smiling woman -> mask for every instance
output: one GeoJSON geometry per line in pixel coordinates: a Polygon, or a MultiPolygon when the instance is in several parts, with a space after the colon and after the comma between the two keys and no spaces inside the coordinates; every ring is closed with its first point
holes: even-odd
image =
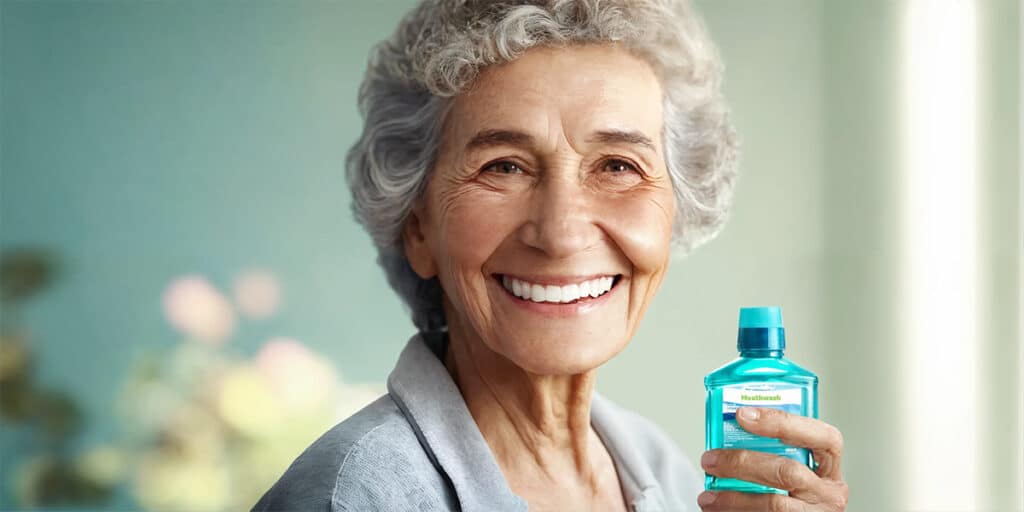
{"type": "MultiPolygon", "coordinates": [[[[406,16],[393,36],[375,47],[359,97],[365,126],[347,161],[356,217],[372,235],[389,282],[408,305],[419,332],[409,340],[388,380],[388,394],[330,430],[308,448],[256,505],[254,510],[696,510],[702,478],[665,432],[646,419],[603,398],[594,388],[597,369],[626,348],[663,280],[673,253],[684,254],[717,234],[727,215],[735,173],[736,141],[718,88],[720,64],[700,22],[685,1],[548,1],[526,2],[427,0],[406,16]]],[[[797,498],[770,496],[743,498],[725,494],[713,505],[706,495],[699,503],[708,508],[807,510],[797,498]]],[[[723,471],[739,478],[788,473],[781,456],[740,467],[743,457],[723,458],[708,471],[723,471]]],[[[799,481],[810,502],[842,508],[845,488],[812,476],[799,481]]],[[[831,431],[827,425],[778,419],[772,432],[795,442],[831,431]]],[[[770,482],[776,488],[790,488],[791,482],[770,482]]]]}
{"type": "Polygon", "coordinates": [[[509,63],[485,68],[470,91],[456,98],[443,131],[435,172],[405,225],[405,255],[420,279],[437,278],[443,291],[444,314],[452,343],[449,360],[458,363],[460,353],[474,346],[525,371],[543,375],[574,375],[596,368],[622,350],[630,340],[668,265],[675,208],[673,188],[660,148],[663,122],[660,85],[651,67],[622,48],[595,45],[555,49],[537,48],[509,63]],[[523,300],[501,285],[504,276],[530,287],[529,301],[523,300]],[[561,291],[578,294],[581,285],[606,294],[563,303],[561,291]],[[655,149],[629,141],[649,139],[655,149]]]}

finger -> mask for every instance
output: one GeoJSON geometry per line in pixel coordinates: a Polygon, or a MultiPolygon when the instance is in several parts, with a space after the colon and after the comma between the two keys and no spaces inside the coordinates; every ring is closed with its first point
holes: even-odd
{"type": "Polygon", "coordinates": [[[698,503],[702,511],[709,512],[716,511],[747,512],[812,512],[810,505],[792,497],[779,494],[757,494],[737,492],[724,492],[705,492],[698,496],[698,503]]]}
{"type": "Polygon", "coordinates": [[[787,413],[776,409],[756,407],[742,407],[737,412],[736,418],[742,428],[752,433],[767,437],[776,438],[789,445],[811,449],[819,466],[815,472],[825,478],[841,480],[841,457],[844,443],[842,434],[836,427],[816,419],[787,413]]]}
{"type": "Polygon", "coordinates": [[[748,450],[726,449],[705,451],[700,463],[708,474],[724,478],[733,478],[756,483],[779,489],[787,490],[795,498],[815,503],[822,501],[826,488],[824,481],[812,472],[807,466],[792,459],[769,453],[748,450]]]}
{"type": "Polygon", "coordinates": [[[838,429],[827,423],[813,418],[792,414],[776,409],[761,407],[741,407],[737,412],[737,420],[743,428],[753,433],[768,437],[777,438],[788,444],[818,450],[841,452],[843,443],[842,435],[838,429]]]}

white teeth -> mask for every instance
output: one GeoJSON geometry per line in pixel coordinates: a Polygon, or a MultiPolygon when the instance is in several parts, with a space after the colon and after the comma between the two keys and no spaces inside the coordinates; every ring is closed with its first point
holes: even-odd
{"type": "Polygon", "coordinates": [[[562,288],[562,302],[570,302],[574,299],[583,296],[578,292],[579,288],[577,284],[571,284],[562,288]]]}
{"type": "Polygon", "coordinates": [[[531,287],[532,292],[531,295],[531,299],[535,302],[541,302],[545,301],[545,287],[534,283],[531,287]]]}
{"type": "Polygon", "coordinates": [[[609,291],[613,284],[613,277],[604,277],[564,286],[534,284],[505,276],[502,276],[502,285],[517,297],[535,302],[566,303],[589,297],[595,298],[609,291]]]}

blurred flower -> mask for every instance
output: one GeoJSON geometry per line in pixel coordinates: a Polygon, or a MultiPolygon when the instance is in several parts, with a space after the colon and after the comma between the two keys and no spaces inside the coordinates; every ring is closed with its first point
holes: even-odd
{"type": "Polygon", "coordinates": [[[140,502],[147,510],[176,512],[189,511],[193,512],[226,510],[231,500],[230,477],[224,466],[216,461],[188,458],[162,450],[156,450],[147,454],[141,459],[135,481],[135,493],[140,502]]]}
{"type": "Polygon", "coordinates": [[[191,389],[197,386],[204,386],[205,382],[229,365],[217,352],[219,347],[207,344],[193,343],[178,343],[174,347],[170,357],[165,359],[164,364],[169,383],[180,389],[191,389]]]}
{"type": "Polygon", "coordinates": [[[327,402],[333,392],[337,387],[338,379],[334,370],[329,363],[295,340],[286,338],[274,338],[265,343],[256,356],[256,365],[266,377],[275,393],[280,397],[282,405],[290,411],[307,411],[318,407],[327,402]]]}
{"type": "Polygon", "coordinates": [[[79,456],[75,461],[75,469],[80,473],[94,482],[102,484],[115,485],[121,480],[126,471],[127,462],[125,454],[117,447],[109,445],[99,445],[93,447],[79,456]]]}
{"type": "Polygon", "coordinates": [[[221,379],[218,387],[217,408],[224,421],[237,430],[252,437],[266,437],[274,433],[280,426],[283,416],[280,405],[274,394],[266,377],[251,364],[244,364],[230,369],[221,379]]]}
{"type": "Polygon", "coordinates": [[[227,299],[202,276],[189,275],[175,279],[166,289],[163,296],[163,307],[166,318],[173,326],[185,334],[210,343],[221,343],[233,332],[235,325],[234,311],[227,299]]]}
{"type": "Polygon", "coordinates": [[[117,411],[121,416],[129,420],[126,425],[128,433],[143,438],[149,438],[161,431],[167,422],[168,417],[188,399],[175,388],[160,380],[147,380],[135,379],[126,383],[116,405],[117,411]]]}
{"type": "Polygon", "coordinates": [[[264,270],[252,269],[245,272],[236,279],[234,289],[235,302],[242,313],[251,318],[266,318],[277,312],[280,302],[280,291],[277,279],[273,274],[264,270]]]}
{"type": "Polygon", "coordinates": [[[184,403],[168,417],[164,432],[165,442],[169,443],[183,455],[194,458],[219,459],[223,457],[226,449],[223,428],[214,413],[199,404],[191,403],[184,403]]]}
{"type": "MultiPolygon", "coordinates": [[[[331,362],[292,338],[270,338],[250,361],[224,353],[223,343],[233,332],[236,320],[231,304],[209,283],[200,276],[183,276],[170,283],[164,295],[164,308],[169,322],[184,333],[214,343],[178,343],[169,352],[144,360],[135,375],[127,381],[121,407],[128,428],[142,430],[132,446],[136,498],[143,509],[159,511],[213,511],[242,510],[250,508],[300,454],[326,430],[383,394],[383,386],[345,385],[331,362]]],[[[277,279],[268,271],[248,270],[234,282],[233,296],[239,312],[248,318],[264,318],[277,313],[281,302],[277,279]]],[[[101,475],[105,464],[115,465],[100,452],[80,464],[101,475]]]]}

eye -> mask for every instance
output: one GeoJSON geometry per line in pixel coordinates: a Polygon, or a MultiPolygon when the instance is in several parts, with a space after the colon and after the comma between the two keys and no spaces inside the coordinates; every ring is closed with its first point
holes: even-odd
{"type": "Polygon", "coordinates": [[[610,169],[612,173],[619,174],[629,172],[639,172],[638,168],[629,162],[619,159],[610,159],[605,162],[606,168],[610,169]]]}
{"type": "Polygon", "coordinates": [[[502,174],[520,174],[524,172],[518,165],[510,161],[497,161],[485,166],[482,171],[486,172],[491,169],[494,169],[493,173],[502,174]]]}

